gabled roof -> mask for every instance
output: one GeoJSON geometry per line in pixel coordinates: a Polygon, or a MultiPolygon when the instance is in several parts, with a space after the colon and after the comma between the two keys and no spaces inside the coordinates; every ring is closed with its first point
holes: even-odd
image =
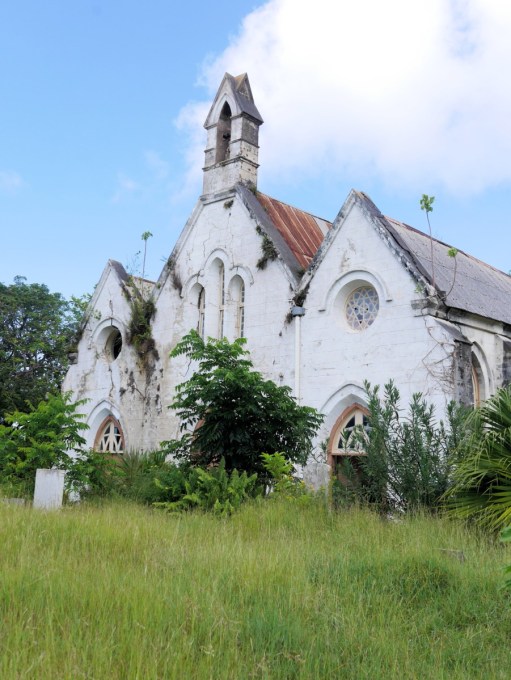
{"type": "Polygon", "coordinates": [[[232,112],[233,115],[246,114],[252,118],[260,124],[262,124],[263,120],[255,104],[247,74],[245,73],[235,77],[228,73],[225,73],[209,112],[204,125],[207,128],[216,122],[214,113],[218,103],[229,94],[234,100],[237,110],[232,112]]]}
{"type": "MultiPolygon", "coordinates": [[[[454,258],[449,255],[450,246],[404,223],[383,215],[367,195],[358,191],[352,191],[347,203],[352,200],[359,204],[377,228],[385,231],[411,265],[409,269],[416,272],[437,291],[447,306],[506,323],[511,325],[511,276],[459,250],[454,258]],[[433,261],[430,255],[433,246],[433,261]]],[[[344,207],[340,212],[334,224],[257,192],[257,200],[300,267],[307,268],[315,258],[314,269],[318,266],[334,236],[334,232],[341,226],[344,219],[344,207]]]]}
{"type": "Polygon", "coordinates": [[[511,277],[503,272],[458,249],[455,257],[448,255],[452,247],[406,224],[383,215],[367,195],[361,192],[353,192],[357,199],[374,220],[388,232],[412,264],[436,290],[447,306],[506,323],[511,323],[511,277]]]}
{"type": "Polygon", "coordinates": [[[410,255],[414,262],[426,272],[428,280],[439,291],[445,294],[445,302],[448,307],[452,307],[511,324],[511,276],[459,250],[454,258],[448,254],[451,247],[447,244],[435,239],[430,240],[429,236],[403,223],[390,218],[384,218],[391,232],[398,242],[410,255]],[[433,247],[433,262],[431,252],[433,247]]]}
{"type": "Polygon", "coordinates": [[[332,225],[330,222],[270,197],[257,191],[257,198],[273,223],[286,242],[298,262],[300,267],[307,268],[322,242],[326,234],[332,225]]]}

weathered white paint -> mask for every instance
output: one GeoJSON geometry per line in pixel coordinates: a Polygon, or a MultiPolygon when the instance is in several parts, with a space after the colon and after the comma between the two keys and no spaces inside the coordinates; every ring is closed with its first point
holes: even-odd
{"type": "MultiPolygon", "coordinates": [[[[421,392],[436,407],[437,417],[443,417],[447,402],[456,396],[455,333],[471,346],[481,366],[486,397],[502,384],[503,335],[509,337],[502,324],[470,314],[450,315],[450,326],[454,334],[431,313],[424,293],[418,290],[417,278],[404,266],[400,253],[382,235],[354,191],[350,194],[334,224],[317,262],[304,275],[300,284],[283,257],[269,262],[263,271],[256,266],[261,254],[260,226],[238,185],[247,182],[246,159],[256,166],[257,136],[253,136],[251,149],[239,144],[226,162],[215,163],[215,118],[225,101],[238,110],[229,83],[223,83],[209,117],[204,189],[152,293],[157,310],[151,325],[157,353],[143,361],[128,342],[130,309],[125,293],[126,282],[121,266],[109,262],[96,289],[86,327],[79,342],[77,362],[70,368],[63,387],[79,399],[89,399],[82,408],[90,427],[86,442],[93,447],[98,428],[109,413],[122,424],[127,449],[153,449],[179,433],[179,421],[169,408],[178,384],[189,378],[194,368],[184,357],[170,358],[169,354],[178,341],[198,323],[198,293],[202,286],[206,290],[205,335],[217,338],[219,326],[219,270],[222,263],[225,276],[224,334],[233,340],[236,326],[236,300],[230,292],[234,277],[240,276],[245,286],[245,334],[253,363],[265,376],[294,389],[301,402],[321,410],[326,418],[317,439],[316,460],[303,471],[317,487],[325,483],[325,465],[321,461],[321,443],[327,439],[339,415],[352,403],[364,403],[364,381],[382,385],[392,378],[398,387],[405,407],[414,392],[421,392]],[[345,299],[358,285],[371,284],[378,293],[380,309],[375,322],[363,332],[352,331],[345,318],[345,299]],[[308,285],[304,316],[288,320],[297,288],[308,285]],[[105,349],[112,329],[119,328],[123,338],[122,352],[114,361],[105,349]]],[[[232,126],[233,137],[249,133],[242,126],[242,112],[232,126]]]]}
{"type": "Polygon", "coordinates": [[[33,503],[33,508],[50,510],[62,507],[65,477],[65,471],[56,469],[37,469],[36,473],[33,503]]]}

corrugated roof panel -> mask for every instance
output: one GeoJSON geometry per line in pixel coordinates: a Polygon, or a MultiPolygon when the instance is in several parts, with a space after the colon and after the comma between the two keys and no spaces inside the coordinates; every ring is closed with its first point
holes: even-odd
{"type": "Polygon", "coordinates": [[[392,218],[384,218],[396,232],[400,241],[427,273],[431,283],[446,294],[446,305],[507,323],[511,323],[511,276],[459,250],[455,258],[448,255],[450,245],[429,237],[430,236],[392,218]],[[431,255],[431,245],[433,245],[433,263],[431,255]]]}
{"type": "Polygon", "coordinates": [[[326,231],[332,226],[330,222],[316,217],[311,214],[279,201],[259,192],[256,196],[271,220],[290,248],[302,268],[307,268],[322,242],[326,231]]]}

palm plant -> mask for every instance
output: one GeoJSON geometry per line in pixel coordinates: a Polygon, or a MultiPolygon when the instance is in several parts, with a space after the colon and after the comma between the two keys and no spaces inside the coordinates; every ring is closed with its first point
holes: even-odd
{"type": "Polygon", "coordinates": [[[451,513],[460,518],[471,519],[482,525],[495,530],[500,529],[511,522],[511,386],[499,390],[479,408],[475,409],[470,419],[474,431],[465,446],[454,472],[453,485],[445,495],[447,506],[451,513]]]}

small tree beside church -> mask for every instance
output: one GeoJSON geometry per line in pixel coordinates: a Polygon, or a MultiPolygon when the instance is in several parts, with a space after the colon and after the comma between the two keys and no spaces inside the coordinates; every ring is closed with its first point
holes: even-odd
{"type": "Polygon", "coordinates": [[[260,454],[284,451],[290,462],[304,464],[312,450],[312,440],[322,420],[322,416],[313,408],[299,405],[292,396],[289,386],[279,386],[253,369],[243,337],[231,343],[226,339],[203,341],[196,331],[192,331],[182,339],[171,353],[171,358],[183,355],[198,363],[197,369],[191,378],[177,387],[176,396],[170,407],[176,410],[181,420],[182,437],[176,441],[166,442],[169,452],[196,465],[203,466],[218,464],[224,459],[227,470],[238,469],[263,476],[267,475],[260,454]]]}

